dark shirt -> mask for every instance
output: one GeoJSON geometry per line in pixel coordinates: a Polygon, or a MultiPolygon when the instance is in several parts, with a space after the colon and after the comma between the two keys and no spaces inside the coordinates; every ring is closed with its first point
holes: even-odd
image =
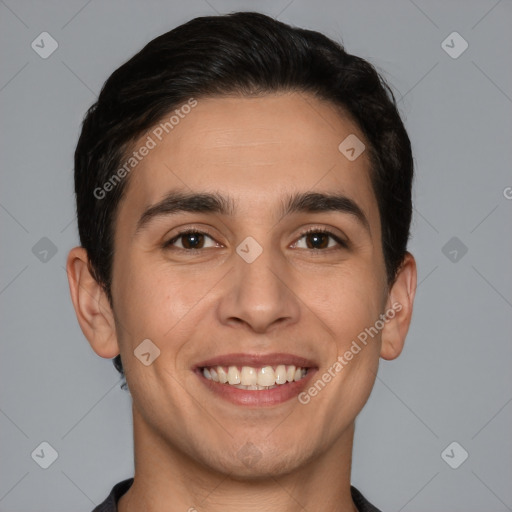
{"type": "MultiPolygon", "coordinates": [[[[117,503],[120,498],[130,487],[133,482],[134,478],[129,478],[118,483],[113,487],[108,497],[99,505],[91,512],[118,512],[117,503]]],[[[377,508],[367,501],[361,493],[355,487],[351,486],[351,492],[352,498],[359,512],[381,512],[377,508]]]]}

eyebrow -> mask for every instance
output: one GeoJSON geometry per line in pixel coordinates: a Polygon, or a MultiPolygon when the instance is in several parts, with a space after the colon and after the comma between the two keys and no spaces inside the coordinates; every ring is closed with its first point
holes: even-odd
{"type": "MultiPolygon", "coordinates": [[[[159,202],[146,208],[137,223],[135,234],[139,233],[149,226],[151,221],[156,218],[183,212],[198,213],[215,213],[230,216],[234,216],[236,209],[233,199],[216,192],[210,193],[189,193],[178,191],[171,191],[159,202]]],[[[354,217],[371,237],[370,224],[363,211],[354,200],[342,194],[336,194],[316,192],[305,192],[290,195],[281,202],[281,218],[294,213],[317,213],[333,211],[348,214],[354,217]]]]}

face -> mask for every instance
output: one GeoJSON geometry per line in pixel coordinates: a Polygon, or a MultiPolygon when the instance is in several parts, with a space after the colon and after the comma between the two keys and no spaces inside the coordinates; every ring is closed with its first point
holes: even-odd
{"type": "Polygon", "coordinates": [[[392,322],[361,343],[361,333],[374,326],[391,304],[386,282],[378,208],[370,181],[368,151],[351,161],[337,148],[350,133],[365,141],[360,129],[328,103],[300,92],[250,98],[202,98],[160,141],[151,129],[133,148],[145,145],[149,134],[155,144],[132,172],[116,221],[112,288],[116,336],[133,402],[135,429],[156,440],[162,452],[179,453],[198,464],[221,472],[250,476],[282,474],[307,463],[347,441],[354,419],[369,397],[382,349],[382,333],[392,322]],[[193,201],[190,195],[214,195],[193,201]],[[137,350],[151,355],[135,357],[137,350]],[[155,346],[160,353],[153,361],[155,346]]]}

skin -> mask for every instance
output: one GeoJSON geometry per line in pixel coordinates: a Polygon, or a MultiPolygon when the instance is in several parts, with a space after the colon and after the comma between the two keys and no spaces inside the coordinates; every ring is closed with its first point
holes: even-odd
{"type": "Polygon", "coordinates": [[[301,92],[260,96],[198,99],[198,105],[145,157],[132,174],[116,220],[112,294],[113,311],[103,290],[88,271],[86,250],[77,246],[70,251],[67,264],[71,295],[80,326],[94,351],[104,359],[121,355],[133,403],[135,481],[119,502],[119,512],[187,510],[194,506],[198,511],[262,510],[322,510],[357,511],[350,494],[350,471],[355,419],[371,393],[380,359],[393,360],[402,350],[411,319],[416,283],[416,263],[409,252],[392,287],[387,287],[377,204],[370,182],[368,152],[350,162],[337,147],[352,132],[365,141],[359,127],[328,103],[301,92]],[[236,352],[258,353],[287,352],[316,360],[320,377],[366,328],[397,301],[403,307],[307,406],[294,399],[275,406],[250,408],[229,403],[207,389],[191,368],[205,358],[236,352]],[[176,188],[189,192],[221,192],[232,197],[236,208],[234,216],[205,213],[180,213],[158,218],[135,236],[136,224],[144,209],[162,199],[167,192],[176,188]],[[369,232],[350,214],[340,212],[280,214],[281,199],[291,192],[342,192],[358,204],[369,221],[369,232]],[[209,231],[202,250],[178,251],[189,239],[178,239],[174,247],[162,248],[163,243],[176,236],[177,228],[190,227],[209,231]],[[330,239],[328,249],[309,249],[304,231],[310,227],[326,228],[350,242],[348,250],[330,239]],[[143,339],[150,339],[161,351],[159,358],[146,367],[132,353],[143,339]],[[236,253],[236,247],[249,235],[261,245],[263,253],[250,265],[236,253]],[[258,460],[248,465],[242,461],[239,450],[252,450],[258,460]]]}

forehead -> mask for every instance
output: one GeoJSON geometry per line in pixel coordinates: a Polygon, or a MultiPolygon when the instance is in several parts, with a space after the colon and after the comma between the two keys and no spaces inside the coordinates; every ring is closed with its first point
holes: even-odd
{"type": "MultiPolygon", "coordinates": [[[[367,150],[351,162],[338,147],[348,136],[362,142],[364,138],[358,126],[346,115],[330,103],[304,93],[293,92],[255,97],[220,97],[197,99],[195,107],[181,110],[175,115],[171,112],[139,139],[132,149],[136,151],[151,139],[151,148],[138,164],[130,176],[124,201],[130,205],[128,215],[134,216],[161,199],[171,190],[179,189],[188,192],[220,191],[234,198],[237,214],[249,213],[257,208],[266,211],[283,196],[295,192],[326,190],[344,194],[356,200],[370,220],[377,214],[369,173],[370,164],[367,150]]],[[[127,208],[122,204],[119,209],[127,208]]],[[[136,223],[135,217],[130,220],[136,223]]]]}

